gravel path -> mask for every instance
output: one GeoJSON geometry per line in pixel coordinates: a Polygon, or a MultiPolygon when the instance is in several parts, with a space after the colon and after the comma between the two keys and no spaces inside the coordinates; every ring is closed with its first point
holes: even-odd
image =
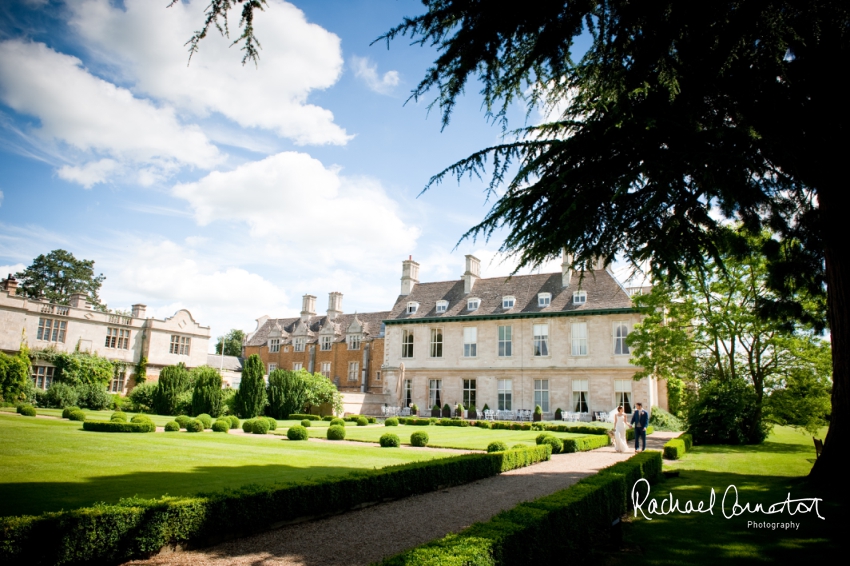
{"type": "MultiPolygon", "coordinates": [[[[127,564],[205,566],[209,565],[296,566],[345,566],[369,564],[407,549],[461,530],[476,522],[483,521],[522,502],[541,497],[562,489],[603,468],[628,458],[632,453],[618,454],[610,447],[587,452],[554,456],[549,461],[457,487],[382,504],[319,520],[296,524],[191,552],[164,553],[144,561],[135,561],[127,564]]],[[[648,437],[647,449],[660,449],[664,442],[678,434],[657,432],[648,437]]]]}

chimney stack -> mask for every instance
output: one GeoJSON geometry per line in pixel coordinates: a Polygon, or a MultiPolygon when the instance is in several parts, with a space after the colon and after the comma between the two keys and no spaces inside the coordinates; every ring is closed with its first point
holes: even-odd
{"type": "Polygon", "coordinates": [[[312,295],[306,294],[302,297],[302,310],[300,314],[302,322],[306,322],[310,317],[315,316],[315,305],[316,297],[312,295]]]}
{"type": "Polygon", "coordinates": [[[87,295],[84,293],[71,293],[69,303],[71,307],[76,308],[83,309],[87,308],[87,295]]]}
{"type": "Polygon", "coordinates": [[[571,264],[573,259],[573,256],[567,252],[566,248],[562,248],[562,262],[561,266],[562,272],[562,287],[566,288],[570,285],[572,272],[571,264]]]}
{"type": "Polygon", "coordinates": [[[142,304],[135,304],[131,306],[131,314],[133,318],[139,318],[141,319],[146,318],[146,305],[142,304]]]}
{"type": "Polygon", "coordinates": [[[339,292],[329,292],[329,300],[327,312],[327,316],[329,320],[334,320],[335,318],[343,313],[342,308],[342,300],[343,294],[339,292]]]}
{"type": "Polygon", "coordinates": [[[411,255],[408,260],[403,261],[403,271],[401,281],[401,295],[405,296],[410,294],[418,282],[418,276],[419,264],[413,260],[411,255]]]}
{"type": "Polygon", "coordinates": [[[480,260],[472,255],[465,255],[466,263],[466,269],[463,275],[464,285],[464,293],[467,294],[471,292],[475,283],[480,277],[480,260]]]}
{"type": "Polygon", "coordinates": [[[10,272],[7,278],[2,281],[3,290],[7,291],[11,297],[12,296],[16,295],[16,290],[18,285],[18,281],[10,272]]]}
{"type": "Polygon", "coordinates": [[[604,270],[606,266],[605,265],[605,258],[602,256],[596,256],[598,257],[594,258],[593,265],[592,269],[595,271],[600,270],[604,270]]]}

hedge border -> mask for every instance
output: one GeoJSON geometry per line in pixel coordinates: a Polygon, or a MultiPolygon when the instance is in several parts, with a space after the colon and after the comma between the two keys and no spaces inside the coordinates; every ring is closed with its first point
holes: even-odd
{"type": "Polygon", "coordinates": [[[117,562],[149,556],[168,546],[199,547],[242,535],[266,530],[287,522],[316,516],[316,502],[322,502],[323,514],[339,513],[359,506],[425,493],[472,482],[549,459],[551,450],[543,445],[491,454],[471,454],[406,464],[313,481],[264,486],[252,485],[195,497],[162,497],[158,499],[127,498],[114,505],[101,504],[71,511],[49,512],[38,516],[0,517],[0,563],[11,565],[94,563],[117,562]]]}
{"type": "Polygon", "coordinates": [[[661,452],[654,451],[641,453],[581,480],[572,486],[548,496],[524,503],[497,515],[487,522],[477,523],[457,534],[452,534],[407,551],[380,562],[380,566],[421,566],[437,564],[448,566],[458,565],[497,566],[512,564],[553,564],[563,561],[564,556],[587,556],[587,552],[608,539],[613,521],[628,511],[630,489],[638,479],[645,478],[653,483],[660,476],[662,463],[661,452]]]}
{"type": "Polygon", "coordinates": [[[83,430],[97,432],[122,433],[147,433],[156,431],[156,426],[151,422],[143,422],[139,423],[127,422],[101,421],[83,421],[83,430]]]}
{"type": "Polygon", "coordinates": [[[687,452],[690,451],[693,445],[692,435],[686,433],[682,433],[677,437],[670,440],[663,445],[663,458],[674,460],[679,459],[687,452]]]}

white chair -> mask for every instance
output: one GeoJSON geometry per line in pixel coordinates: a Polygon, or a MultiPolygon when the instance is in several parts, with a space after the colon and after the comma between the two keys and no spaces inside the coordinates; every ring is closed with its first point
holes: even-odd
{"type": "Polygon", "coordinates": [[[404,416],[404,417],[412,415],[411,414],[411,409],[408,407],[406,407],[401,409],[399,416],[404,416]]]}

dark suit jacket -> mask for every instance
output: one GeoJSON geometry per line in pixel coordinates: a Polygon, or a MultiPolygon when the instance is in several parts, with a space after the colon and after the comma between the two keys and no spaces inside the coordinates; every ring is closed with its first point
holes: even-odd
{"type": "Polygon", "coordinates": [[[645,410],[641,410],[639,411],[635,411],[631,419],[631,424],[638,428],[646,428],[648,425],[649,413],[645,410]]]}

